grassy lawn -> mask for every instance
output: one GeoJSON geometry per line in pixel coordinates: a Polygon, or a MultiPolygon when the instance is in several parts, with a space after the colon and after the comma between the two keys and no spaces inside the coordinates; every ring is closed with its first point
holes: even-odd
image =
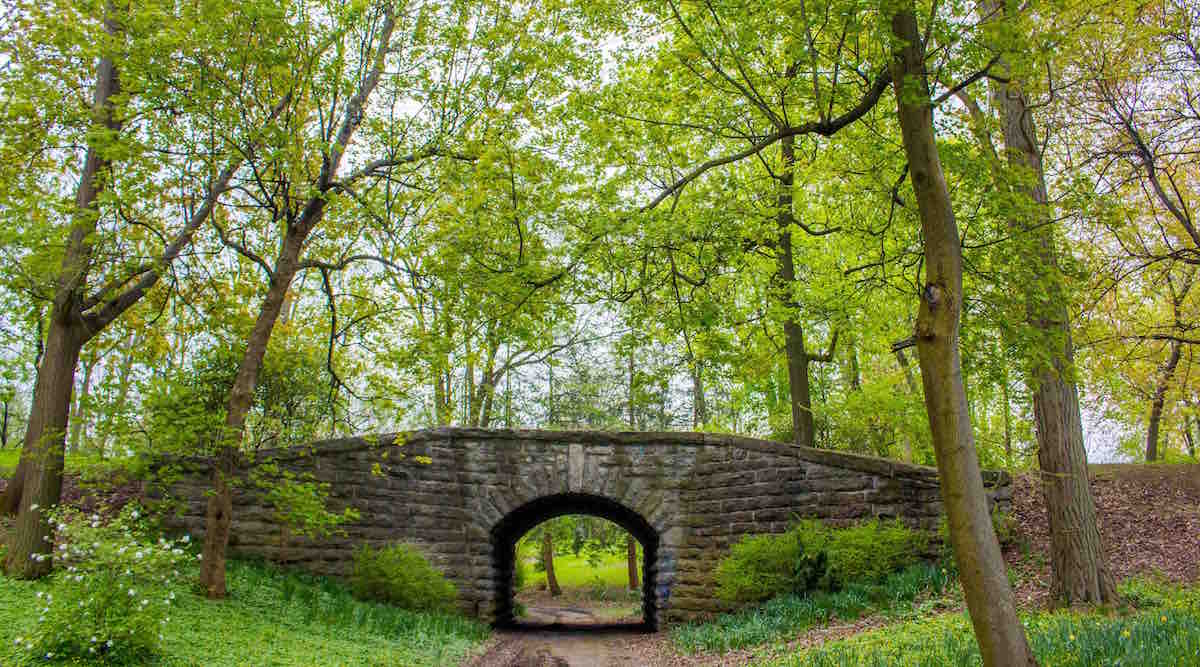
{"type": "MultiPolygon", "coordinates": [[[[363,603],[351,598],[347,588],[331,580],[296,574],[285,574],[265,565],[231,562],[229,568],[230,599],[212,603],[195,594],[181,595],[171,613],[159,665],[221,667],[343,665],[402,665],[414,667],[457,664],[490,634],[486,626],[463,617],[413,613],[378,604],[363,603]]],[[[27,632],[36,616],[37,590],[52,591],[52,584],[23,582],[0,577],[0,665],[18,665],[22,656],[12,653],[15,638],[27,632]]]]}
{"type": "MultiPolygon", "coordinates": [[[[585,554],[581,552],[579,556],[572,554],[556,555],[554,559],[554,569],[558,583],[564,589],[596,589],[615,594],[624,594],[628,585],[628,573],[625,553],[615,554],[604,554],[598,564],[594,566],[589,562],[585,554]]],[[[545,572],[536,571],[534,567],[534,558],[530,555],[526,555],[527,577],[525,588],[541,588],[545,586],[546,578],[545,572]]],[[[641,579],[641,568],[639,563],[639,582],[641,579]]]]}

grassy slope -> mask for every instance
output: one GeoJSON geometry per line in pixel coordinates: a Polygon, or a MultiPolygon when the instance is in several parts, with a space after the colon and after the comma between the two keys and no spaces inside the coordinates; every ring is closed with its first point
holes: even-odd
{"type": "MultiPolygon", "coordinates": [[[[224,602],[210,602],[196,595],[183,595],[171,615],[160,665],[166,667],[187,666],[224,667],[228,666],[401,665],[414,667],[457,664],[489,635],[486,626],[460,617],[419,614],[353,600],[345,587],[328,580],[280,572],[261,565],[231,562],[229,569],[231,597],[224,602]]],[[[0,578],[0,665],[18,664],[18,656],[10,653],[15,638],[28,630],[35,615],[35,591],[47,589],[49,585],[0,578]]]]}
{"type": "MultiPolygon", "coordinates": [[[[1148,667],[1171,667],[1200,664],[1200,589],[1171,589],[1134,582],[1124,586],[1124,592],[1144,607],[1123,614],[1065,611],[1032,613],[1023,616],[1027,634],[1040,664],[1044,666],[1134,665],[1148,667]]],[[[967,616],[960,612],[891,626],[762,663],[779,667],[885,667],[915,667],[928,665],[971,666],[980,664],[979,652],[967,616]]]]}

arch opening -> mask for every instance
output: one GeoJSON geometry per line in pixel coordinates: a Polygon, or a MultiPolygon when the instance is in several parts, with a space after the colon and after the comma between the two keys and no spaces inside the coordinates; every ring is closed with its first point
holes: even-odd
{"type": "MultiPolygon", "coordinates": [[[[642,554],[641,573],[642,623],[624,626],[655,632],[658,627],[656,590],[659,533],[638,513],[613,500],[599,496],[577,493],[563,493],[538,498],[512,511],[493,528],[491,536],[493,551],[493,572],[495,591],[495,626],[508,628],[521,627],[514,614],[514,582],[517,542],[528,532],[543,522],[563,515],[585,515],[598,517],[613,522],[629,533],[641,546],[642,554]]],[[[593,626],[601,630],[606,626],[593,626]]],[[[537,629],[547,629],[546,625],[537,629]]]]}

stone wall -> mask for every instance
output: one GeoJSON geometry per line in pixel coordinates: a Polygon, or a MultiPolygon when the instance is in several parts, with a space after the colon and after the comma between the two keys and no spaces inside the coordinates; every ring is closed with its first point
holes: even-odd
{"type": "MultiPolygon", "coordinates": [[[[935,529],[942,511],[935,469],[898,462],[734,436],[690,433],[616,433],[441,429],[326,441],[301,448],[261,452],[254,458],[331,483],[333,510],[354,506],[362,515],[339,536],[315,542],[292,540],[282,545],[273,509],[247,484],[235,493],[231,551],[286,562],[317,573],[339,576],[348,573],[355,547],[403,541],[417,547],[456,584],[464,611],[495,622],[511,620],[512,543],[533,524],[562,513],[591,513],[616,521],[634,534],[646,549],[646,623],[686,619],[720,610],[710,588],[711,571],[730,544],[746,534],[783,532],[794,517],[814,517],[841,524],[872,517],[898,518],[916,527],[935,529]]],[[[205,494],[211,483],[208,462],[200,460],[173,461],[178,477],[159,492],[180,502],[176,527],[202,537],[205,494]]],[[[994,502],[1008,503],[1010,479],[1005,473],[985,473],[994,502]]]]}

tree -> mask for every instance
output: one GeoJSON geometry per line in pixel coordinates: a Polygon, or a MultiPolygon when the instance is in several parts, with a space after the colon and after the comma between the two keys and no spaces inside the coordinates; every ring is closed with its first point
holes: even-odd
{"type": "Polygon", "coordinates": [[[898,115],[925,242],[925,282],[920,295],[921,304],[916,325],[916,340],[928,413],[951,540],[974,630],[985,665],[1036,665],[1021,624],[991,519],[970,423],[958,349],[958,331],[963,301],[960,239],[934,136],[933,113],[925,61],[926,52],[913,1],[881,6],[890,11],[893,55],[892,68],[898,115]]]}
{"type": "MultiPolygon", "coordinates": [[[[1079,403],[1067,297],[1060,262],[1056,229],[1050,222],[1049,198],[1034,116],[1024,85],[1026,68],[1014,68],[1011,64],[1018,45],[1028,43],[1028,35],[1021,35],[1023,14],[1003,3],[993,0],[982,9],[984,27],[994,29],[998,23],[1008,23],[1009,41],[995,46],[994,65],[1003,84],[993,82],[992,98],[998,113],[1009,172],[998,179],[1001,192],[1006,194],[1008,225],[1021,249],[1013,254],[1014,275],[1021,277],[1025,327],[1020,328],[1026,343],[1040,466],[1051,534],[1052,597],[1065,603],[1104,603],[1115,599],[1115,584],[1102,549],[1094,500],[1090,488],[1079,403]]],[[[999,159],[980,118],[976,130],[990,158],[999,159]]],[[[960,93],[977,117],[981,113],[975,104],[960,93]]]]}
{"type": "MultiPolygon", "coordinates": [[[[63,218],[38,231],[51,238],[65,236],[60,258],[41,256],[37,249],[26,253],[30,266],[12,280],[49,302],[48,322],[21,459],[5,496],[5,511],[20,509],[4,567],[13,576],[37,577],[49,572],[50,529],[44,513],[60,499],[65,441],[76,369],[83,347],[144,297],[191,242],[194,233],[206,222],[241,163],[244,142],[253,142],[253,128],[237,122],[214,133],[215,127],[230,122],[229,111],[255,125],[264,118],[256,108],[239,109],[228,97],[242,91],[241,75],[255,75],[255,67],[240,67],[247,52],[236,50],[255,39],[237,38],[237,47],[221,47],[207,54],[212,38],[229,39],[226,29],[233,26],[152,2],[124,11],[109,5],[101,17],[87,15],[87,8],[62,6],[43,11],[28,7],[17,13],[28,19],[12,35],[11,47],[27,51],[3,83],[11,93],[30,104],[17,105],[10,129],[20,131],[51,121],[40,117],[70,91],[72,70],[64,71],[63,87],[38,85],[42,73],[57,56],[95,58],[90,112],[74,127],[57,128],[51,133],[34,132],[49,142],[76,135],[86,147],[79,170],[73,205],[62,209],[63,218]],[[81,26],[56,44],[67,52],[39,51],[23,39],[42,30],[54,30],[74,20],[81,26]],[[153,193],[190,202],[173,231],[165,221],[179,214],[141,208],[141,199],[153,193]],[[157,169],[175,169],[183,188],[174,194],[157,179],[157,169]],[[178,140],[181,162],[158,158],[159,142],[169,144],[178,140]],[[205,83],[180,90],[174,82],[194,79],[205,83]],[[190,42],[175,31],[194,31],[190,42]],[[147,239],[145,229],[156,230],[147,239]]],[[[48,193],[39,186],[38,173],[4,173],[9,188],[30,187],[7,194],[13,211],[38,211],[48,193]]],[[[30,149],[28,135],[11,143],[13,149],[30,149]]]]}
{"type": "Polygon", "coordinates": [[[551,531],[547,528],[542,531],[541,546],[541,559],[544,566],[548,588],[551,595],[556,597],[561,595],[562,591],[555,574],[554,565],[554,546],[551,531]]]}

